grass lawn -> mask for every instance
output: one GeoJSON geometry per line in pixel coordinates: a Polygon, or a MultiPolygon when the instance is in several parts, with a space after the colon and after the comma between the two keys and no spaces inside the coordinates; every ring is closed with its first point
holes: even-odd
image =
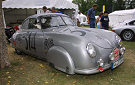
{"type": "Polygon", "coordinates": [[[126,48],[125,60],[123,64],[121,66],[114,70],[108,70],[102,73],[91,75],[81,75],[77,74],[73,75],[68,75],[55,69],[50,67],[47,63],[41,60],[36,59],[26,55],[23,55],[21,56],[14,53],[14,49],[9,46],[8,47],[9,53],[8,51],[10,61],[12,66],[9,68],[5,68],[7,69],[0,70],[0,85],[135,85],[135,42],[124,42],[124,44],[127,49],[126,48]]]}

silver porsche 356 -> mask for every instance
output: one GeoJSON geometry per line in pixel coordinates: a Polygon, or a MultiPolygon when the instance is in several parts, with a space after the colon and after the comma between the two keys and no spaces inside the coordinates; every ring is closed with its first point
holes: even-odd
{"type": "Polygon", "coordinates": [[[123,58],[125,51],[125,47],[122,46],[121,39],[118,35],[110,31],[102,30],[87,28],[81,28],[77,27],[69,17],[63,14],[47,13],[49,14],[38,15],[34,15],[27,18],[23,23],[20,30],[15,33],[10,40],[12,44],[12,45],[15,49],[16,53],[20,54],[22,53],[29,54],[36,57],[40,59],[44,59],[55,68],[68,74],[76,74],[74,73],[83,74],[92,74],[96,73],[101,72],[107,69],[114,69],[123,63],[123,58]]]}

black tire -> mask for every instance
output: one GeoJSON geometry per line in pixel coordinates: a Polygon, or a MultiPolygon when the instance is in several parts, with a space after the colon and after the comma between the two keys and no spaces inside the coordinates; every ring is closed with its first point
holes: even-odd
{"type": "Polygon", "coordinates": [[[15,49],[15,53],[17,53],[19,55],[24,55],[22,54],[24,53],[19,50],[15,49]]]}
{"type": "Polygon", "coordinates": [[[128,41],[132,41],[134,39],[135,35],[133,31],[131,30],[124,30],[121,34],[121,38],[124,40],[128,41]]]}

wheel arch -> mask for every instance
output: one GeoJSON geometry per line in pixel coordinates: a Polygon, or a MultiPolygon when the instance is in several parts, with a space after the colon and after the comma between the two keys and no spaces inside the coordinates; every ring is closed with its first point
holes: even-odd
{"type": "Polygon", "coordinates": [[[54,46],[50,48],[47,55],[47,61],[52,64],[53,64],[56,69],[60,70],[69,74],[76,74],[74,73],[75,67],[72,57],[70,55],[63,47],[59,46],[54,46]]]}
{"type": "MultiPolygon", "coordinates": [[[[131,29],[127,28],[129,29],[125,29],[121,31],[120,35],[123,40],[126,40],[124,39],[122,34],[126,31],[130,31],[133,32],[133,38],[130,40],[133,40],[135,36],[135,32],[131,29]]],[[[128,41],[130,41],[129,39],[128,41]]]]}
{"type": "Polygon", "coordinates": [[[135,32],[131,29],[127,28],[127,29],[122,30],[120,34],[121,35],[124,31],[128,31],[129,30],[133,32],[135,35],[135,32]]]}

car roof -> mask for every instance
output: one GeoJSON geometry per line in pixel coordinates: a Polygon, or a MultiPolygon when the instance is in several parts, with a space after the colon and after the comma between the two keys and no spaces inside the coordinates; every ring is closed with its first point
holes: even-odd
{"type": "Polygon", "coordinates": [[[29,17],[27,18],[37,18],[41,16],[67,16],[67,15],[59,13],[45,13],[43,14],[36,14],[29,17]]]}

